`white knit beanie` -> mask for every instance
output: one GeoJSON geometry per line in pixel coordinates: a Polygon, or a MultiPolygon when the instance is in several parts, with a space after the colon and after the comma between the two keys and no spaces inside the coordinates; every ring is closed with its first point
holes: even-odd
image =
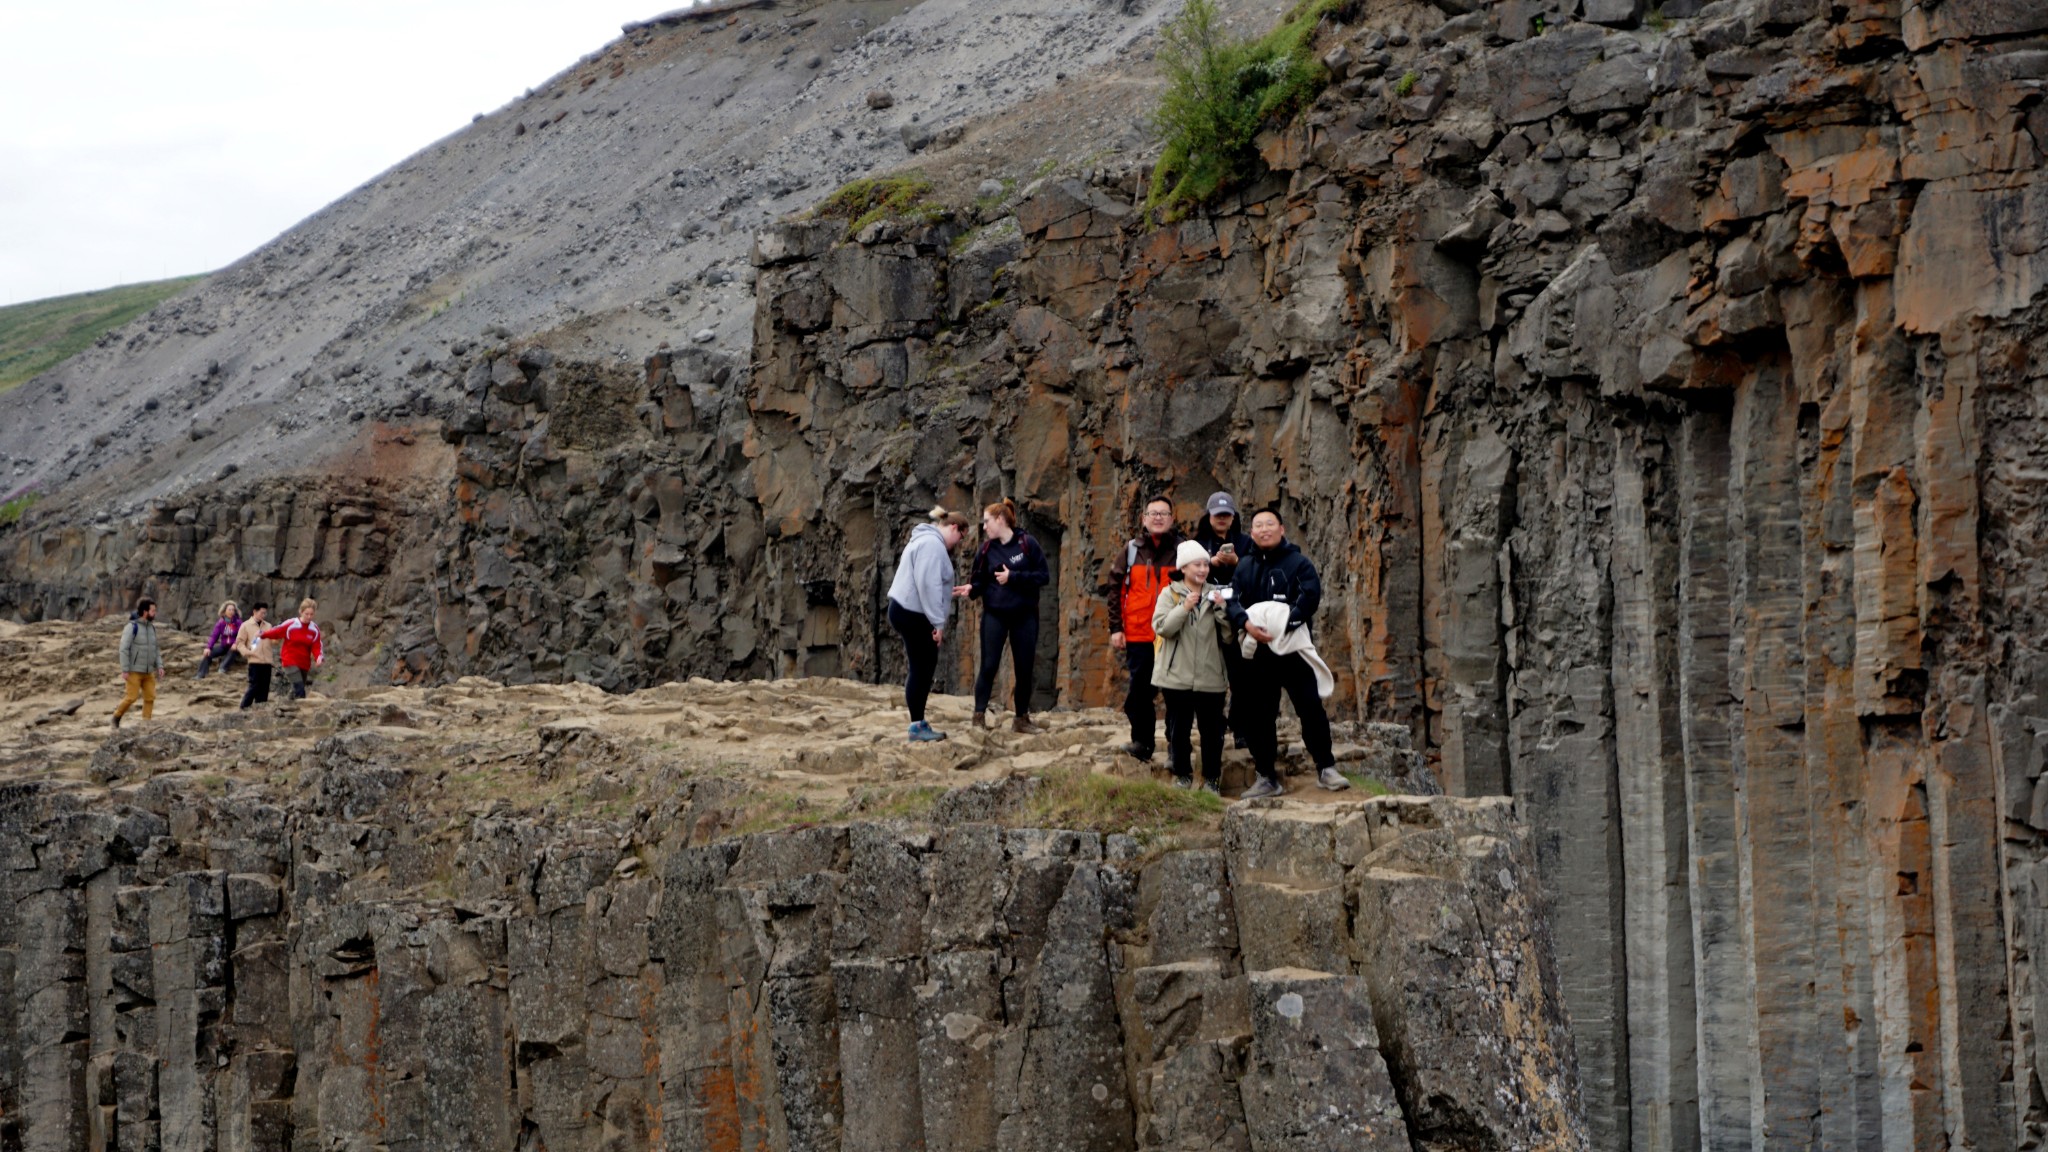
{"type": "Polygon", "coordinates": [[[1194,541],[1183,541],[1178,547],[1175,558],[1175,569],[1181,568],[1192,561],[1210,561],[1210,556],[1204,546],[1194,541]]]}

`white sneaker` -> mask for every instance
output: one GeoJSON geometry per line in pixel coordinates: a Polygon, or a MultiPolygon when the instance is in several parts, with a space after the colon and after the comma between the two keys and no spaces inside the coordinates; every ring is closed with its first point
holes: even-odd
{"type": "Polygon", "coordinates": [[[1342,791],[1351,788],[1351,782],[1333,767],[1326,767],[1319,770],[1317,781],[1320,788],[1329,791],[1342,791]]]}
{"type": "Polygon", "coordinates": [[[1275,779],[1262,776],[1241,794],[1240,799],[1245,800],[1284,795],[1286,789],[1275,779]]]}

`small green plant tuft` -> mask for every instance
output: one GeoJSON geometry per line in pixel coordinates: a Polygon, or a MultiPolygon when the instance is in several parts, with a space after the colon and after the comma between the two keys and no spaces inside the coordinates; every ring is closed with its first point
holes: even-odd
{"type": "Polygon", "coordinates": [[[1644,20],[1645,26],[1654,31],[1662,32],[1670,26],[1670,20],[1665,14],[1661,5],[1657,5],[1650,8],[1644,20]]]}
{"type": "Polygon", "coordinates": [[[1221,797],[1198,789],[1181,790],[1155,779],[1137,779],[1078,770],[1046,771],[1015,821],[1022,826],[1082,829],[1105,834],[1136,830],[1142,836],[1155,836],[1193,825],[1209,826],[1226,805],[1221,797]]]}
{"type": "Polygon", "coordinates": [[[803,797],[785,794],[773,794],[749,807],[731,829],[731,835],[743,836],[775,831],[816,823],[829,815],[811,804],[803,797]]]}
{"type": "Polygon", "coordinates": [[[863,789],[855,792],[845,806],[847,815],[864,820],[884,821],[889,820],[921,821],[928,818],[935,804],[946,792],[946,788],[930,785],[919,785],[910,787],[863,789]]]}
{"type": "Polygon", "coordinates": [[[817,209],[818,216],[849,220],[846,236],[851,239],[870,224],[883,219],[906,218],[922,223],[934,223],[946,216],[944,208],[925,199],[933,190],[933,184],[920,173],[914,172],[895,176],[871,177],[854,180],[833,193],[817,209]]]}
{"type": "Polygon", "coordinates": [[[1376,777],[1356,772],[1341,772],[1359,793],[1368,798],[1391,795],[1395,794],[1395,790],[1390,786],[1376,777]]]}
{"type": "Polygon", "coordinates": [[[1346,7],[1350,0],[1302,0],[1274,30],[1251,42],[1233,38],[1224,29],[1214,0],[1191,0],[1163,29],[1157,59],[1168,81],[1154,120],[1165,143],[1152,175],[1146,206],[1172,219],[1256,173],[1255,137],[1269,121],[1290,117],[1310,103],[1329,82],[1329,74],[1313,53],[1313,39],[1324,18],[1346,7]]]}
{"type": "Polygon", "coordinates": [[[1419,74],[1413,71],[1405,72],[1397,81],[1393,90],[1396,97],[1405,97],[1414,89],[1420,78],[1419,74]]]}
{"type": "Polygon", "coordinates": [[[40,492],[28,491],[14,496],[0,503],[0,528],[11,527],[20,521],[26,513],[40,498],[40,492]]]}

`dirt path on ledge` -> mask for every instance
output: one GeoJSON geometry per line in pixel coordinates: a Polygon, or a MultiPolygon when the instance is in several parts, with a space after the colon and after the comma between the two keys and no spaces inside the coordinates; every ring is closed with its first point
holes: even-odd
{"type": "MultiPolygon", "coordinates": [[[[946,789],[1063,769],[1124,777],[1165,779],[1162,754],[1148,767],[1117,751],[1127,735],[1122,714],[1101,708],[1038,716],[1045,733],[1014,735],[1003,712],[989,731],[972,728],[967,697],[933,696],[930,719],[952,738],[932,745],[908,745],[899,689],[834,679],[716,683],[699,678],[616,696],[582,684],[506,686],[473,677],[433,688],[358,688],[239,711],[243,671],[195,678],[202,642],[191,635],[160,629],[166,665],[153,720],[142,720],[138,704],[118,732],[108,722],[123,686],[116,659],[122,622],[0,624],[0,783],[40,780],[94,788],[180,771],[239,782],[290,785],[321,740],[355,732],[402,747],[401,762],[456,810],[623,813],[687,779],[730,781],[765,819],[870,815],[946,789]]],[[[1297,742],[1289,743],[1290,804],[1355,800],[1421,775],[1415,757],[1376,724],[1363,733],[1339,725],[1339,765],[1360,783],[1350,794],[1315,789],[1297,742]]],[[[1227,754],[1226,794],[1234,796],[1250,779],[1249,756],[1235,749],[1227,754]]]]}

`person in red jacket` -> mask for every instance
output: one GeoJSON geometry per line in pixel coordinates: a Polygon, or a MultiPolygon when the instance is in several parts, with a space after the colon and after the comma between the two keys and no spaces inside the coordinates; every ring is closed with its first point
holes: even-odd
{"type": "Polygon", "coordinates": [[[313,619],[318,605],[311,597],[301,601],[297,617],[281,626],[261,633],[262,640],[282,640],[278,660],[291,684],[291,699],[305,698],[312,671],[322,660],[321,631],[313,619]]]}
{"type": "Polygon", "coordinates": [[[1130,678],[1123,709],[1130,723],[1131,739],[1122,749],[1140,761],[1149,761],[1155,751],[1156,735],[1155,687],[1152,680],[1155,635],[1152,624],[1153,608],[1160,591],[1173,581],[1176,551],[1183,539],[1175,524],[1174,504],[1168,497],[1158,494],[1144,504],[1140,535],[1126,542],[1113,559],[1103,591],[1108,603],[1111,648],[1123,654],[1130,678]]]}

